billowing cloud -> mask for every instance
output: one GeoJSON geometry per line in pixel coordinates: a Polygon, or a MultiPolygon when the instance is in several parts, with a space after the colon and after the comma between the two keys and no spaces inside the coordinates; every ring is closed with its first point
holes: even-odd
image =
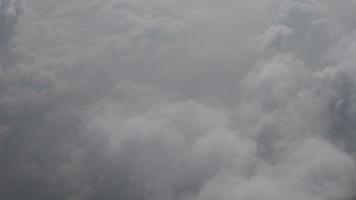
{"type": "Polygon", "coordinates": [[[227,200],[236,199],[247,200],[274,199],[348,200],[356,197],[356,124],[356,70],[355,66],[356,40],[356,3],[350,0],[331,1],[303,0],[202,1],[154,0],[149,1],[129,0],[34,0],[28,1],[0,0],[0,199],[109,200],[227,200]]]}

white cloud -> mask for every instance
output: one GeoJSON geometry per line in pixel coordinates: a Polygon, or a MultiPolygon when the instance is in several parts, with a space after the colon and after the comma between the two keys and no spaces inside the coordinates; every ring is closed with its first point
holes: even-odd
{"type": "Polygon", "coordinates": [[[3,176],[0,182],[0,199],[53,199],[84,200],[107,199],[187,200],[240,199],[244,200],[273,199],[290,199],[347,200],[355,195],[355,147],[356,93],[355,43],[354,2],[345,0],[337,1],[300,0],[276,1],[202,1],[154,0],[150,1],[130,0],[38,0],[24,1],[0,0],[0,171],[3,176]]]}

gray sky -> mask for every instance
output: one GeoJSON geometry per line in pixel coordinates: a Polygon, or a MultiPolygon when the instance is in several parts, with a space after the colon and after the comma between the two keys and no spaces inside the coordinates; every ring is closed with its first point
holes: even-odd
{"type": "Polygon", "coordinates": [[[9,200],[233,200],[349,200],[356,196],[356,1],[350,0],[146,0],[0,0],[0,199],[9,200]]]}

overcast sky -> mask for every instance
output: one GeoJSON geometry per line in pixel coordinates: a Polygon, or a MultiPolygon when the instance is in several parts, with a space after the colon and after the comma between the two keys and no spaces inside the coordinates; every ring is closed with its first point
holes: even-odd
{"type": "Polygon", "coordinates": [[[356,0],[0,0],[0,200],[293,200],[349,200],[356,196],[356,0]]]}

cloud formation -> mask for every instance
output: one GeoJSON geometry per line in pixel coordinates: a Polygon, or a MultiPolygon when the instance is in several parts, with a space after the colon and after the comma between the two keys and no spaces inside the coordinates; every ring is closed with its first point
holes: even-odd
{"type": "Polygon", "coordinates": [[[356,196],[356,136],[356,70],[355,66],[356,40],[356,3],[350,0],[331,1],[301,0],[202,1],[154,0],[144,2],[139,0],[34,0],[28,1],[0,0],[0,199],[106,200],[227,200],[236,199],[247,200],[274,199],[348,200],[356,196]]]}

